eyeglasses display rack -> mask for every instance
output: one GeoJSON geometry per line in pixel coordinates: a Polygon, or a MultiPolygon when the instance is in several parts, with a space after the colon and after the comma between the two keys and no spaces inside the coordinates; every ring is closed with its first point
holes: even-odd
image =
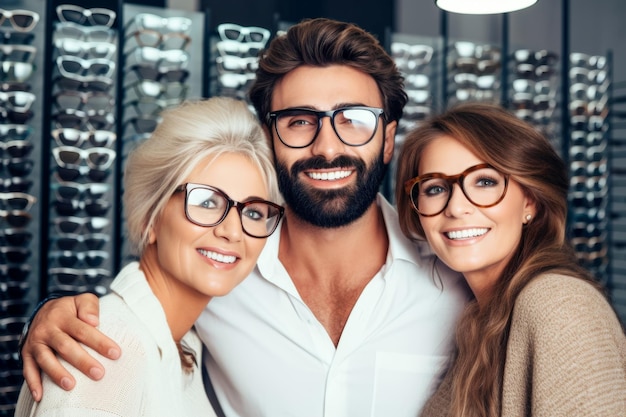
{"type": "MultiPolygon", "coordinates": [[[[206,71],[203,65],[206,19],[204,14],[151,7],[125,4],[124,8],[123,43],[122,108],[121,147],[121,168],[119,172],[120,198],[123,192],[121,183],[123,168],[127,155],[137,145],[147,138],[159,123],[162,111],[177,105],[188,99],[197,99],[203,96],[203,87],[206,71]]],[[[120,237],[120,263],[116,266],[118,270],[134,257],[130,252],[125,235],[124,218],[119,221],[120,237]]]]}
{"type": "Polygon", "coordinates": [[[46,143],[49,147],[49,192],[44,200],[50,208],[47,212],[48,247],[46,269],[47,291],[51,293],[73,293],[90,291],[98,295],[105,294],[114,274],[113,265],[114,239],[111,239],[115,224],[113,216],[117,190],[115,184],[117,151],[118,101],[118,62],[120,5],[118,1],[103,2],[96,8],[90,7],[89,2],[71,3],[56,1],[50,4],[48,19],[50,31],[49,66],[49,136],[46,143]]]}
{"type": "MultiPolygon", "coordinates": [[[[265,47],[271,36],[270,30],[265,28],[253,26],[243,26],[232,23],[219,23],[210,39],[210,50],[214,58],[211,63],[209,79],[211,95],[226,96],[248,101],[247,95],[250,87],[255,78],[255,72],[258,66],[258,54],[265,47]]],[[[251,105],[250,110],[254,111],[251,105]]]]}
{"type": "Polygon", "coordinates": [[[617,277],[626,277],[626,80],[620,80],[613,83],[612,88],[608,89],[610,109],[609,116],[610,121],[608,153],[609,204],[607,216],[611,226],[608,232],[609,238],[608,256],[609,262],[608,267],[612,278],[610,282],[611,300],[617,312],[622,318],[626,318],[626,280],[617,279],[617,277]]]}
{"type": "MultiPolygon", "coordinates": [[[[626,224],[616,208],[626,201],[622,176],[626,176],[615,164],[611,165],[611,157],[615,152],[609,145],[611,126],[611,71],[610,52],[604,56],[565,51],[560,52],[517,46],[509,52],[508,36],[501,45],[458,39],[450,40],[445,34],[440,38],[422,38],[392,33],[388,37],[390,52],[404,76],[409,98],[403,117],[399,124],[396,146],[401,146],[406,129],[419,124],[412,100],[416,97],[426,100],[417,113],[424,116],[462,102],[474,101],[500,104],[544,133],[568,164],[570,177],[568,235],[581,264],[609,289],[626,299],[626,264],[622,265],[619,256],[609,256],[611,252],[621,254],[626,246],[626,238],[615,244],[616,239],[626,236],[626,224]],[[414,88],[417,82],[428,91],[418,92],[414,88]],[[613,192],[610,184],[618,186],[613,192]],[[562,85],[568,85],[567,90],[563,91],[562,85]]],[[[394,198],[393,164],[385,186],[386,197],[394,198]]],[[[626,323],[626,306],[619,313],[622,321],[626,323]]],[[[624,152],[622,148],[616,159],[622,164],[624,152]]],[[[621,114],[626,121],[626,111],[621,114]]]]}
{"type": "MultiPolygon", "coordinates": [[[[398,123],[396,134],[396,148],[399,149],[404,141],[405,135],[412,129],[418,126],[420,122],[443,106],[441,78],[443,76],[440,71],[443,64],[444,55],[442,51],[442,39],[438,38],[414,36],[392,33],[386,46],[400,71],[405,79],[405,88],[408,98],[407,104],[403,110],[403,117],[398,123]]],[[[383,185],[383,193],[393,200],[393,191],[396,185],[394,175],[388,175],[383,185]]],[[[395,172],[397,164],[398,152],[395,152],[391,162],[389,172],[395,172]]]]}
{"type": "Polygon", "coordinates": [[[0,174],[0,215],[2,222],[0,229],[0,416],[12,416],[23,379],[17,349],[22,327],[39,297],[39,256],[38,243],[39,217],[41,210],[41,184],[39,180],[41,152],[41,132],[44,103],[43,93],[44,42],[43,29],[44,3],[38,0],[25,0],[8,4],[0,3],[0,139],[2,163],[0,174]]]}
{"type": "Polygon", "coordinates": [[[567,73],[569,97],[567,110],[569,119],[567,156],[570,172],[570,186],[569,199],[570,217],[569,221],[571,240],[580,262],[609,288],[618,280],[612,279],[609,269],[609,232],[618,225],[610,221],[609,204],[609,143],[610,139],[609,98],[612,83],[610,71],[610,59],[606,56],[589,55],[581,53],[570,53],[567,73]]]}
{"type": "MultiPolygon", "coordinates": [[[[90,291],[100,295],[108,292],[108,285],[120,268],[132,258],[125,242],[121,203],[123,166],[128,153],[157,127],[162,111],[184,100],[221,95],[246,100],[258,63],[258,52],[292,24],[277,17],[273,28],[240,25],[235,22],[211,22],[210,11],[192,12],[128,4],[121,0],[102,0],[96,6],[88,0],[15,0],[0,6],[0,138],[3,159],[0,182],[0,331],[0,417],[12,414],[22,380],[16,353],[21,326],[37,302],[51,292],[71,293],[90,291]]],[[[570,51],[553,51],[517,45],[510,51],[507,36],[499,44],[459,38],[415,36],[388,32],[382,42],[403,74],[409,100],[398,126],[396,142],[400,147],[405,134],[428,116],[458,102],[477,101],[499,103],[547,134],[570,168],[570,238],[582,263],[606,285],[623,322],[626,317],[626,195],[626,83],[612,84],[610,53],[598,57],[570,51]]],[[[387,197],[393,200],[395,158],[382,190],[387,197]]]]}

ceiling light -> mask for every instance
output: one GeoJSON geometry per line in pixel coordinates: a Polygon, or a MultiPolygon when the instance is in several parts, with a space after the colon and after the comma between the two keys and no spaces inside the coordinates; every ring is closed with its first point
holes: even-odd
{"type": "Polygon", "coordinates": [[[538,0],[434,0],[438,7],[449,12],[465,14],[490,14],[507,13],[526,8],[536,3],[538,0]]]}

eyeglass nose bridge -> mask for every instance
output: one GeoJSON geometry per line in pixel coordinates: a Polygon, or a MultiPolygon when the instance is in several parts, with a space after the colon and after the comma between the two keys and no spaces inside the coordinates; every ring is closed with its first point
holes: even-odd
{"type": "Polygon", "coordinates": [[[322,120],[327,117],[330,119],[331,126],[337,138],[344,144],[351,146],[351,145],[344,141],[341,137],[336,128],[335,123],[335,115],[343,109],[335,109],[337,110],[319,111],[316,112],[317,118],[317,128],[312,140],[309,146],[313,144],[317,139],[322,128],[323,123],[322,120]]]}
{"type": "MultiPolygon", "coordinates": [[[[458,175],[448,176],[441,173],[428,174],[427,177],[438,178],[447,182],[450,190],[445,203],[441,210],[433,214],[422,214],[417,207],[416,203],[411,196],[412,205],[423,217],[432,217],[441,214],[448,206],[453,194],[455,184],[458,184],[465,198],[473,205],[477,207],[486,208],[495,206],[503,200],[508,188],[509,179],[509,175],[504,175],[504,188],[501,196],[494,203],[486,205],[477,203],[469,196],[464,187],[464,180],[468,175],[477,170],[487,168],[493,168],[487,162],[470,167],[458,175]]],[[[410,195],[412,195],[412,191],[414,187],[419,186],[420,181],[426,177],[417,177],[411,180],[410,180],[405,183],[405,191],[410,195]]]]}
{"type": "Polygon", "coordinates": [[[453,195],[455,187],[453,186],[457,185],[466,199],[474,206],[478,206],[470,197],[466,191],[464,187],[464,181],[468,172],[464,172],[459,174],[452,176],[444,178],[447,183],[448,183],[450,191],[448,194],[446,202],[443,207],[440,213],[446,210],[448,207],[453,195]]]}
{"type": "Polygon", "coordinates": [[[239,219],[239,223],[241,227],[241,231],[245,233],[243,222],[243,208],[245,207],[245,203],[238,202],[232,199],[224,193],[222,196],[226,201],[226,207],[224,212],[220,218],[212,227],[216,227],[222,224],[228,216],[232,208],[236,208],[238,215],[239,219]]]}

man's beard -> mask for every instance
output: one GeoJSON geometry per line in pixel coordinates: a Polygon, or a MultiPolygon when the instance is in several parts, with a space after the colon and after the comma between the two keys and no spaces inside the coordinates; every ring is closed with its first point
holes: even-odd
{"type": "Polygon", "coordinates": [[[329,162],[321,156],[299,161],[292,166],[291,171],[280,161],[276,161],[279,188],[288,206],[298,218],[315,226],[326,228],[334,228],[347,225],[361,217],[375,200],[388,166],[383,160],[382,151],[375,159],[369,169],[362,160],[345,156],[341,156],[329,162]],[[322,190],[313,188],[300,182],[299,174],[305,170],[342,168],[347,166],[356,168],[357,181],[355,185],[334,190],[322,190]]]}

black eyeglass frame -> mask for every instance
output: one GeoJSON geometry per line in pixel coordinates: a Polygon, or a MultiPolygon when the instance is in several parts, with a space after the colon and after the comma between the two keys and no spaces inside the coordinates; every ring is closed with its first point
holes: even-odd
{"type": "Polygon", "coordinates": [[[290,108],[269,112],[266,117],[266,122],[269,128],[273,122],[275,131],[280,141],[286,146],[290,148],[297,149],[305,148],[311,145],[315,141],[318,136],[322,126],[322,120],[325,116],[330,118],[333,130],[341,142],[346,145],[354,147],[363,146],[370,142],[375,136],[378,129],[378,120],[383,115],[383,128],[386,122],[384,115],[384,109],[375,107],[363,106],[346,106],[334,110],[322,111],[318,111],[307,108],[290,108]],[[317,130],[308,144],[299,146],[293,146],[286,143],[281,136],[278,130],[277,123],[277,118],[282,114],[295,111],[298,112],[306,112],[317,116],[318,121],[317,130]],[[336,128],[334,119],[336,114],[343,111],[350,110],[360,110],[367,110],[373,113],[376,117],[374,128],[370,137],[362,143],[358,144],[352,144],[345,141],[339,134],[336,128]]]}
{"type": "Polygon", "coordinates": [[[502,173],[491,165],[486,163],[482,163],[470,167],[459,174],[450,176],[440,173],[430,173],[407,180],[404,184],[404,189],[410,200],[413,208],[418,214],[424,217],[433,217],[442,213],[447,207],[452,196],[454,188],[454,184],[458,184],[465,197],[474,205],[481,208],[487,208],[492,207],[500,203],[506,195],[508,189],[509,175],[502,173]],[[494,203],[485,205],[478,204],[471,199],[463,187],[465,177],[472,172],[486,168],[492,169],[502,174],[504,178],[504,188],[501,196],[494,203]],[[415,203],[412,191],[416,184],[420,183],[421,181],[436,178],[445,180],[450,185],[450,191],[446,201],[441,210],[433,214],[425,214],[420,211],[415,203]]]}
{"type": "Polygon", "coordinates": [[[187,220],[196,225],[203,227],[214,227],[222,223],[228,215],[233,206],[237,209],[243,232],[247,235],[254,238],[267,238],[275,231],[283,216],[285,211],[284,207],[267,200],[259,199],[254,199],[243,202],[239,202],[232,199],[223,191],[219,188],[207,185],[194,183],[187,183],[177,186],[174,193],[185,192],[184,207],[185,213],[187,220]],[[207,189],[222,196],[226,200],[227,205],[222,216],[217,222],[211,223],[201,223],[192,219],[188,210],[188,197],[190,192],[199,188],[207,189]],[[271,206],[278,210],[278,218],[272,229],[268,231],[266,235],[254,235],[245,230],[243,223],[243,211],[246,207],[256,203],[263,203],[271,206]]]}

